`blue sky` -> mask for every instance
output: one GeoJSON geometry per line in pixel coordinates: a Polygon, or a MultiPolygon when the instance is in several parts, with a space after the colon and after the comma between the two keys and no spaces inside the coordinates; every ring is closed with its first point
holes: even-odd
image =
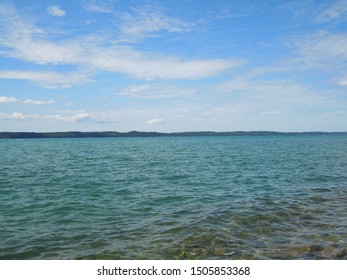
{"type": "Polygon", "coordinates": [[[103,1],[89,0],[63,1],[0,0],[0,131],[106,131],[128,131],[132,130],[169,132],[210,130],[219,131],[252,130],[295,131],[347,131],[347,1],[303,0],[299,1],[195,0],[156,1],[152,0],[107,0],[103,1]]]}

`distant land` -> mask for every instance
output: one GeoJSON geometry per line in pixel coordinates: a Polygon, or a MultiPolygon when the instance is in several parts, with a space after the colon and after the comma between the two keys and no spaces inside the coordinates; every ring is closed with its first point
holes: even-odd
{"type": "Polygon", "coordinates": [[[103,138],[110,137],[108,138],[125,137],[174,137],[211,136],[301,136],[317,136],[340,135],[346,135],[347,137],[347,132],[319,132],[321,131],[313,132],[286,132],[264,131],[243,131],[221,132],[208,131],[190,132],[174,132],[170,133],[156,132],[143,132],[139,131],[121,132],[112,131],[96,132],[90,132],[70,131],[68,132],[0,132],[0,139],[17,139],[40,138],[103,138]]]}

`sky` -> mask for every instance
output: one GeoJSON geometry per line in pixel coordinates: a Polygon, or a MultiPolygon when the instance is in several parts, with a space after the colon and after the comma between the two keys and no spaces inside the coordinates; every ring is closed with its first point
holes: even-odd
{"type": "Polygon", "coordinates": [[[61,131],[156,131],[160,132],[264,130],[275,131],[347,131],[347,0],[254,1],[240,0],[98,0],[0,0],[0,131],[34,131],[38,132],[61,131]]]}

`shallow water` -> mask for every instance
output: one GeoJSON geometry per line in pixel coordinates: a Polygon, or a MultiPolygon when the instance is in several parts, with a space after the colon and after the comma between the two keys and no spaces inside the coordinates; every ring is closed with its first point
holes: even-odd
{"type": "Polygon", "coordinates": [[[57,139],[0,140],[0,259],[347,259],[347,137],[343,136],[269,136],[265,137],[189,137],[57,139]]]}

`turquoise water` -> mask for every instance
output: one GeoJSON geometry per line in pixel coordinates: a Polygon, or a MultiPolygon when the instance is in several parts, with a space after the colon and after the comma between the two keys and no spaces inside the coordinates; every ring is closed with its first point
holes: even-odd
{"type": "Polygon", "coordinates": [[[0,259],[347,259],[347,136],[297,136],[293,137],[271,136],[265,137],[189,137],[133,138],[0,140],[0,259]]]}

